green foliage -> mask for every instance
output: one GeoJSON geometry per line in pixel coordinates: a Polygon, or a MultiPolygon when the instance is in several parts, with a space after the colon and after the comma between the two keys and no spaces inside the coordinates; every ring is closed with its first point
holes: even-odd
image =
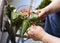
{"type": "Polygon", "coordinates": [[[51,3],[51,0],[43,0],[41,3],[36,9],[41,9],[45,7],[51,3]]]}
{"type": "Polygon", "coordinates": [[[15,27],[15,31],[14,34],[16,34],[16,33],[20,28],[22,37],[26,31],[31,24],[32,22],[36,22],[38,25],[42,22],[41,21],[38,16],[37,14],[33,13],[32,13],[30,17],[27,17],[26,14],[25,14],[21,12],[13,12],[13,8],[14,9],[16,8],[10,5],[9,5],[5,7],[5,14],[8,16],[11,23],[10,24],[11,28],[14,29],[13,27],[15,27]]]}
{"type": "Polygon", "coordinates": [[[22,29],[21,36],[22,37],[28,28],[30,24],[29,20],[27,19],[28,20],[24,20],[22,25],[22,29]]]}
{"type": "Polygon", "coordinates": [[[21,33],[22,37],[26,31],[27,30],[29,26],[33,24],[32,22],[36,22],[38,26],[39,24],[41,26],[42,21],[40,19],[37,14],[33,13],[32,13],[30,17],[23,21],[22,28],[22,32],[21,33]]]}
{"type": "Polygon", "coordinates": [[[12,19],[16,19],[17,17],[17,13],[12,12],[12,16],[11,14],[12,19]]]}
{"type": "Polygon", "coordinates": [[[37,14],[33,13],[32,13],[29,19],[29,21],[35,21],[39,20],[39,18],[37,14]]]}
{"type": "Polygon", "coordinates": [[[12,23],[11,12],[16,8],[14,6],[10,5],[6,5],[4,8],[4,14],[7,15],[10,21],[10,24],[7,20],[5,23],[5,26],[9,35],[10,38],[12,43],[16,43],[15,40],[15,35],[13,31],[12,23]]]}
{"type": "Polygon", "coordinates": [[[11,12],[16,8],[12,5],[7,5],[3,8],[5,8],[4,11],[4,12],[9,18],[10,20],[11,18],[11,12]]]}
{"type": "Polygon", "coordinates": [[[16,31],[15,34],[19,28],[20,30],[21,28],[21,27],[23,20],[24,20],[28,17],[26,15],[20,12],[12,12],[12,16],[13,20],[12,22],[12,26],[15,26],[16,30],[16,31]]]}

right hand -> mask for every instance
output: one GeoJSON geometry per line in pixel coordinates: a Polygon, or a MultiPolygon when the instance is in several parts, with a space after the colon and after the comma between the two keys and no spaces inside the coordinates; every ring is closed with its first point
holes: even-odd
{"type": "Polygon", "coordinates": [[[42,40],[42,39],[44,36],[46,32],[45,32],[41,26],[39,26],[33,25],[29,27],[27,31],[29,32],[27,32],[29,36],[33,39],[37,41],[38,40],[42,40]]]}

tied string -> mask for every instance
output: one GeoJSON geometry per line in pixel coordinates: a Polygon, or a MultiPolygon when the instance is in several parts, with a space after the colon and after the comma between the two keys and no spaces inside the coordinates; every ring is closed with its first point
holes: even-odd
{"type": "Polygon", "coordinates": [[[31,0],[29,8],[29,11],[28,16],[30,16],[32,11],[32,8],[33,0],[31,0]]]}

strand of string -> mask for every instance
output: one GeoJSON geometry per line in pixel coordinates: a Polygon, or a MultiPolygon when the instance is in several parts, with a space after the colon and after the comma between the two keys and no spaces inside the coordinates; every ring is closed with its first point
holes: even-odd
{"type": "Polygon", "coordinates": [[[32,11],[33,0],[31,0],[29,8],[29,17],[32,11]]]}

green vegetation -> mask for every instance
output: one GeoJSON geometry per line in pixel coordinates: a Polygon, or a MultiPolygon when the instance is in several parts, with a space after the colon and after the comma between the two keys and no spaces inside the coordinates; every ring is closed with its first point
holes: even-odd
{"type": "Polygon", "coordinates": [[[51,3],[51,0],[43,0],[41,3],[36,9],[41,9],[45,7],[51,3]]]}

